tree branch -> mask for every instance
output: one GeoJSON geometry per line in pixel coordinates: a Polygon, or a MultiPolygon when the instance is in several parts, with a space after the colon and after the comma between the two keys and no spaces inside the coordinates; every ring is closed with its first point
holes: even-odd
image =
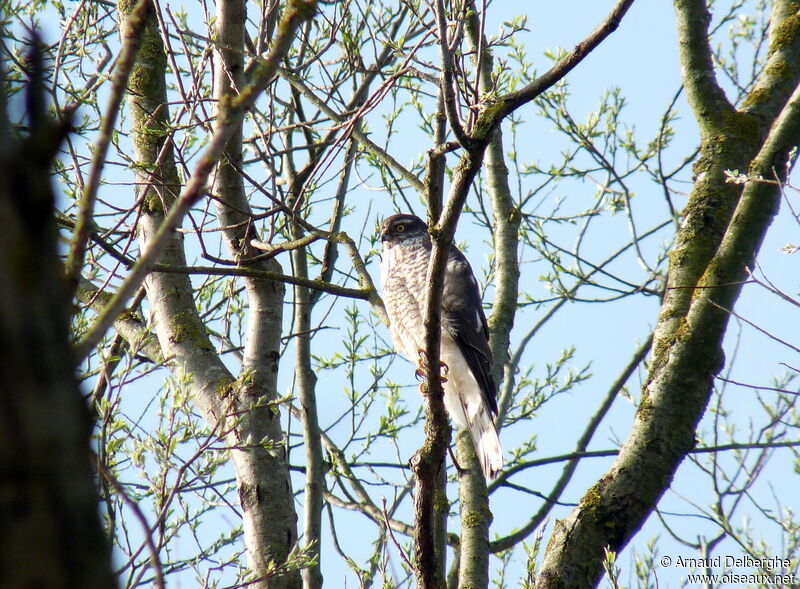
{"type": "MultiPolygon", "coordinates": [[[[691,100],[698,120],[703,119],[704,133],[700,168],[670,260],[669,279],[654,337],[650,367],[633,427],[614,464],[586,494],[570,516],[556,524],[536,587],[592,587],[603,573],[601,562],[604,548],[618,552],[642,525],[670,483],[678,466],[695,445],[695,430],[708,404],[714,378],[724,363],[722,343],[730,315],[723,309],[732,309],[746,277],[746,266],[752,263],[779,204],[780,192],[775,184],[750,180],[742,191],[725,184],[725,169],[748,169],[762,175],[774,172],[779,180],[786,178],[789,148],[800,141],[800,90],[796,90],[781,112],[775,114],[767,140],[759,120],[737,112],[717,117],[702,110],[719,101],[715,84],[709,85],[707,60],[697,53],[706,41],[686,37],[686,42],[700,44],[683,53],[685,82],[708,95],[691,100]]],[[[697,25],[706,3],[689,1],[677,2],[679,29],[697,25]]]]}
{"type": "Polygon", "coordinates": [[[518,108],[536,98],[563,78],[580,63],[612,33],[617,29],[634,0],[619,0],[607,17],[584,40],[577,44],[575,48],[550,69],[518,91],[512,92],[500,97],[495,104],[486,108],[481,114],[475,128],[475,136],[487,137],[502,120],[518,108]]]}
{"type": "Polygon", "coordinates": [[[453,56],[448,41],[447,24],[443,0],[435,0],[435,11],[439,41],[442,69],[439,86],[445,111],[449,125],[457,140],[463,146],[467,148],[471,139],[464,130],[457,107],[456,96],[454,89],[454,77],[453,56]]]}
{"type": "Polygon", "coordinates": [[[280,69],[279,74],[302,93],[306,98],[326,116],[339,125],[349,125],[352,134],[366,150],[396,172],[418,192],[423,192],[424,188],[420,180],[387,152],[369,139],[364,132],[360,130],[354,122],[345,118],[334,111],[309,88],[300,77],[284,69],[280,69]]]}
{"type": "Polygon", "coordinates": [[[706,133],[719,128],[724,122],[725,117],[731,114],[734,110],[716,79],[709,37],[709,27],[711,19],[706,0],[682,0],[674,2],[676,15],[682,77],[687,96],[702,132],[706,133]]]}
{"type": "Polygon", "coordinates": [[[142,283],[154,264],[166,247],[169,237],[179,226],[191,207],[202,198],[206,181],[224,152],[227,143],[246,113],[273,78],[278,69],[280,62],[288,51],[296,31],[303,22],[312,17],[316,9],[316,0],[290,0],[284,12],[270,53],[264,60],[259,62],[253,73],[252,81],[242,89],[237,98],[227,103],[215,122],[214,132],[208,146],[200,157],[193,173],[156,233],[149,242],[149,247],[144,252],[121,285],[106,310],[100,314],[92,328],[76,346],[76,353],[82,358],[87,356],[109,328],[126,303],[142,283]]]}
{"type": "MultiPolygon", "coordinates": [[[[164,359],[162,351],[141,317],[131,312],[122,312],[113,324],[114,330],[125,339],[131,351],[141,353],[154,363],[163,363],[164,359]]],[[[113,295],[100,289],[87,279],[81,278],[79,282],[76,294],[77,301],[89,306],[97,312],[104,309],[113,295]]]]}
{"type": "MultiPolygon", "coordinates": [[[[542,524],[566,488],[576,470],[581,458],[586,457],[586,450],[600,424],[608,413],[613,403],[638,366],[643,362],[651,346],[653,338],[652,333],[636,351],[630,362],[626,365],[619,377],[613,382],[600,406],[588,423],[577,443],[575,449],[564,468],[558,480],[546,497],[545,502],[536,514],[525,524],[508,536],[491,542],[491,552],[497,552],[509,549],[527,537],[542,524]]],[[[519,469],[512,467],[508,472],[504,472],[490,486],[491,492],[503,485],[506,480],[519,469]]],[[[616,451],[603,451],[602,456],[616,455],[616,451]]]]}
{"type": "Polygon", "coordinates": [[[68,287],[72,297],[78,287],[92,225],[96,198],[108,149],[111,142],[120,107],[134,62],[141,43],[142,31],[147,21],[152,5],[151,0],[139,0],[131,13],[128,33],[124,39],[114,70],[110,94],[105,111],[102,117],[98,138],[92,152],[92,161],[88,177],[78,205],[78,213],[65,266],[68,287]]]}
{"type": "Polygon", "coordinates": [[[770,20],[768,56],[759,76],[741,106],[742,111],[756,116],[768,118],[781,109],[794,89],[793,81],[797,78],[797,70],[800,66],[794,57],[798,54],[798,46],[800,42],[800,33],[798,9],[796,4],[789,0],[773,0],[772,5],[772,12],[770,20]]]}

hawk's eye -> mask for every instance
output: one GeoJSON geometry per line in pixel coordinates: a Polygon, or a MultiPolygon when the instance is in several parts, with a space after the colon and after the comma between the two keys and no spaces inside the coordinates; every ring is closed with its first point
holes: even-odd
{"type": "Polygon", "coordinates": [[[406,225],[402,223],[395,225],[395,230],[397,233],[401,233],[405,231],[406,227],[406,225]]]}

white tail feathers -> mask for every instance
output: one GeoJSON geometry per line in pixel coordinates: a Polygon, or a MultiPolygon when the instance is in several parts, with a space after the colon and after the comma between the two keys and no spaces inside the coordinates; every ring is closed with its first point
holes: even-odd
{"type": "Polygon", "coordinates": [[[443,383],[445,407],[450,417],[460,429],[468,429],[487,482],[494,479],[503,466],[502,450],[490,411],[485,402],[479,386],[462,354],[454,351],[448,346],[442,345],[442,359],[449,365],[448,380],[443,383]]]}
{"type": "Polygon", "coordinates": [[[484,407],[481,411],[477,412],[469,422],[469,431],[485,478],[488,483],[495,478],[503,465],[502,451],[498,435],[491,416],[484,407]]]}

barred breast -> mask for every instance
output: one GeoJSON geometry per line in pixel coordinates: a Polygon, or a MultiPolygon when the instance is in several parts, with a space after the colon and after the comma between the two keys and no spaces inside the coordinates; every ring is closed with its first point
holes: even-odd
{"type": "Polygon", "coordinates": [[[430,255],[430,251],[426,245],[423,236],[417,238],[408,239],[401,243],[384,249],[382,255],[381,270],[381,282],[383,298],[390,321],[390,330],[396,350],[414,364],[418,362],[418,350],[424,349],[424,299],[426,291],[426,278],[430,255]]]}

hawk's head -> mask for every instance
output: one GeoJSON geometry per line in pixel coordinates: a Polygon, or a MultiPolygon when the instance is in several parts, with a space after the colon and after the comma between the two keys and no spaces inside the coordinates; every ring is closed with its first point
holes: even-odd
{"type": "Polygon", "coordinates": [[[427,225],[423,220],[416,216],[409,214],[396,214],[385,219],[382,223],[380,229],[380,237],[385,247],[390,247],[406,240],[427,236],[427,225]]]}

